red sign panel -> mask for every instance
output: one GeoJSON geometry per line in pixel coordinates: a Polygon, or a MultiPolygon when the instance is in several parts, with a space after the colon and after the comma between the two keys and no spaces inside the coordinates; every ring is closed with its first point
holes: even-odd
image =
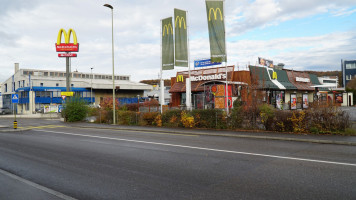
{"type": "Polygon", "coordinates": [[[60,43],[60,45],[57,45],[57,43],[55,43],[57,53],[58,52],[78,52],[79,50],[79,43],[75,44],[71,43],[65,44],[67,43],[60,43]]]}
{"type": "Polygon", "coordinates": [[[59,52],[58,57],[77,57],[77,54],[75,53],[60,53],[59,52]]]}

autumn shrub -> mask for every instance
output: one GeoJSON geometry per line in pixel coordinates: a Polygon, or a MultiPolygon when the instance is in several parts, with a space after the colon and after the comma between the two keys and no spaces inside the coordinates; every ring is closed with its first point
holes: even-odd
{"type": "Polygon", "coordinates": [[[293,124],[291,120],[289,120],[292,116],[293,112],[289,110],[276,110],[275,112],[274,123],[273,121],[274,125],[273,129],[274,131],[283,132],[293,132],[293,124]]]}
{"type": "Polygon", "coordinates": [[[140,124],[143,125],[154,125],[153,123],[158,114],[160,113],[156,112],[149,112],[141,114],[140,120],[140,124]]]}
{"type": "Polygon", "coordinates": [[[305,116],[305,111],[292,111],[292,116],[289,118],[287,119],[290,120],[292,122],[293,132],[300,133],[308,132],[308,128],[307,130],[308,125],[305,116]]]}
{"type": "Polygon", "coordinates": [[[195,125],[194,117],[188,112],[187,111],[183,111],[181,114],[181,121],[184,127],[187,128],[193,128],[195,125]]]}
{"type": "MultiPolygon", "coordinates": [[[[108,114],[108,111],[100,108],[98,110],[98,114],[95,122],[98,123],[108,123],[107,120],[108,122],[107,116],[108,116],[107,112],[108,114]]],[[[112,111],[111,113],[111,120],[112,118],[112,111]]]]}
{"type": "Polygon", "coordinates": [[[259,110],[260,110],[259,116],[261,120],[261,122],[264,126],[266,130],[273,130],[275,123],[274,119],[275,115],[275,107],[274,109],[272,105],[264,104],[263,104],[259,106],[259,110]]]}
{"type": "Polygon", "coordinates": [[[154,123],[153,121],[153,125],[154,125],[158,127],[162,127],[162,116],[163,115],[159,114],[155,117],[154,123]]]}
{"type": "Polygon", "coordinates": [[[243,105],[241,101],[237,99],[237,100],[234,101],[232,111],[231,109],[230,124],[230,128],[234,129],[237,128],[242,128],[243,123],[244,119],[244,112],[243,105]]]}
{"type": "Polygon", "coordinates": [[[118,117],[117,122],[119,125],[136,125],[138,120],[137,119],[137,112],[131,111],[126,111],[118,110],[117,113],[118,117]]]}
{"type": "Polygon", "coordinates": [[[148,107],[158,107],[159,106],[159,102],[155,99],[151,99],[150,101],[145,101],[143,104],[143,106],[148,107]]]}
{"type": "MultiPolygon", "coordinates": [[[[113,108],[113,98],[111,97],[105,97],[100,103],[100,107],[105,110],[112,110],[113,108]]],[[[116,98],[115,104],[116,108],[119,108],[119,102],[116,98]]]]}
{"type": "Polygon", "coordinates": [[[139,110],[139,104],[135,103],[131,103],[133,104],[126,104],[126,106],[127,110],[131,111],[135,111],[138,112],[139,110]]]}
{"type": "Polygon", "coordinates": [[[351,123],[350,122],[350,118],[347,112],[345,111],[340,110],[337,106],[328,105],[328,106],[319,107],[315,106],[306,111],[306,116],[308,123],[309,129],[312,129],[314,133],[328,133],[345,132],[346,129],[350,127],[351,123]]]}
{"type": "Polygon", "coordinates": [[[197,109],[198,110],[193,110],[191,113],[195,120],[195,123],[196,127],[201,128],[215,128],[222,129],[227,128],[226,118],[226,114],[223,110],[217,109],[207,109],[203,110],[197,109]]]}
{"type": "Polygon", "coordinates": [[[100,108],[90,107],[88,107],[88,116],[99,116],[100,108]]]}
{"type": "Polygon", "coordinates": [[[163,126],[170,127],[178,127],[183,126],[180,120],[181,119],[181,115],[182,111],[180,110],[168,110],[163,113],[161,117],[162,123],[163,126]]]}
{"type": "Polygon", "coordinates": [[[244,118],[245,120],[243,124],[243,127],[249,129],[254,129],[258,128],[257,120],[259,116],[260,110],[259,112],[259,107],[254,105],[249,105],[251,106],[245,106],[243,109],[244,118]]]}

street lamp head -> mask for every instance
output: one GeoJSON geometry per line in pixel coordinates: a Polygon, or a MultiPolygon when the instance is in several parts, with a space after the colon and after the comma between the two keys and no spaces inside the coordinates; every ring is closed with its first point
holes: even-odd
{"type": "Polygon", "coordinates": [[[111,9],[114,9],[112,8],[114,7],[109,4],[104,4],[103,6],[107,7],[111,9]]]}

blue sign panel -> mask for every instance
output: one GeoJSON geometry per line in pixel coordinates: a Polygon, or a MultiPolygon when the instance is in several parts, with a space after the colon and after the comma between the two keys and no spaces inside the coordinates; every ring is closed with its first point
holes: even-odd
{"type": "Polygon", "coordinates": [[[61,113],[64,108],[62,105],[58,105],[58,112],[61,113]]]}
{"type": "Polygon", "coordinates": [[[12,103],[18,103],[19,101],[19,99],[18,94],[12,94],[12,103]]]}
{"type": "Polygon", "coordinates": [[[222,63],[213,63],[212,64],[211,59],[205,59],[203,60],[195,60],[194,63],[194,67],[196,68],[200,67],[204,67],[216,65],[220,65],[222,63]]]}

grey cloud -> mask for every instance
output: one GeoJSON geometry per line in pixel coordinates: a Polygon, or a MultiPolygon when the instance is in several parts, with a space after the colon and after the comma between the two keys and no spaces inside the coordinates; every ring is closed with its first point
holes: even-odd
{"type": "Polygon", "coordinates": [[[0,19],[2,15],[6,15],[11,12],[13,11],[17,11],[23,9],[31,9],[39,4],[39,0],[1,0],[0,3],[0,19]]]}
{"type": "Polygon", "coordinates": [[[341,10],[356,6],[356,2],[352,0],[327,1],[323,0],[316,0],[312,1],[308,0],[301,0],[297,1],[293,0],[279,0],[281,1],[273,0],[256,0],[256,1],[242,5],[245,9],[237,9],[230,15],[235,16],[241,16],[241,17],[230,22],[229,26],[230,34],[235,35],[244,33],[249,30],[256,28],[278,23],[289,20],[314,15],[320,13],[330,12],[337,10],[341,10]]]}

